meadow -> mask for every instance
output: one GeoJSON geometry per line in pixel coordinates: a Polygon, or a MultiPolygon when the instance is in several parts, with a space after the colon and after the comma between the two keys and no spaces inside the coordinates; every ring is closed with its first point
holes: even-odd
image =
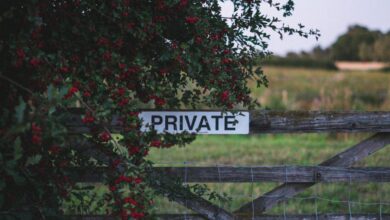
{"type": "MultiPolygon", "coordinates": [[[[215,136],[199,135],[196,141],[185,147],[175,147],[168,149],[153,149],[149,157],[156,165],[165,166],[216,166],[233,165],[237,166],[294,165],[315,165],[365,138],[371,134],[289,134],[265,135],[251,136],[215,136]]],[[[268,88],[256,88],[255,82],[249,82],[253,96],[262,104],[262,108],[266,108],[274,110],[334,110],[357,111],[390,111],[390,74],[383,72],[349,72],[288,68],[265,67],[265,72],[270,83],[268,88]]],[[[288,202],[279,205],[267,212],[269,214],[281,214],[285,213],[300,214],[332,212],[333,213],[371,213],[390,212],[390,183],[338,183],[336,184],[319,184],[307,190],[288,202]]],[[[207,184],[208,187],[221,193],[225,192],[231,198],[231,202],[222,205],[229,210],[234,210],[243,204],[275,187],[277,183],[249,183],[235,184],[225,183],[223,184],[207,184]]],[[[355,166],[389,166],[390,148],[385,148],[355,166]]],[[[156,199],[156,212],[190,213],[190,211],[164,199],[156,199]]]]}
{"type": "Polygon", "coordinates": [[[342,110],[367,111],[390,110],[390,74],[385,72],[377,71],[346,71],[292,68],[287,68],[265,67],[264,70],[269,81],[269,88],[261,87],[257,89],[254,82],[249,83],[252,89],[252,96],[258,100],[264,107],[276,110],[342,110]]]}

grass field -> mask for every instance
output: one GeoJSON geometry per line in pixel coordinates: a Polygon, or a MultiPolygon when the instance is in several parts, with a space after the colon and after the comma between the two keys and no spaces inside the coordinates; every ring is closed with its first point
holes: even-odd
{"type": "MultiPolygon", "coordinates": [[[[349,135],[345,134],[285,134],[281,135],[233,136],[199,136],[195,142],[184,148],[174,147],[170,149],[154,149],[149,156],[156,164],[163,166],[184,166],[185,161],[187,166],[243,165],[315,165],[370,135],[368,134],[349,135]]],[[[359,111],[390,110],[390,74],[379,72],[343,72],[319,70],[276,68],[265,68],[265,72],[270,82],[269,88],[255,88],[255,83],[250,83],[255,98],[265,107],[275,110],[355,110],[359,111]]],[[[300,194],[289,202],[280,204],[267,213],[272,214],[283,214],[284,212],[293,214],[322,212],[345,213],[351,212],[356,213],[371,212],[369,213],[390,212],[390,184],[363,183],[355,184],[319,184],[300,194]],[[379,202],[385,203],[380,207],[379,202]]],[[[231,203],[222,205],[229,210],[233,210],[251,199],[268,191],[277,184],[273,183],[249,184],[207,184],[210,188],[220,192],[226,192],[232,199],[231,203]]],[[[386,148],[357,164],[359,166],[390,166],[390,148],[386,148]]],[[[156,212],[189,212],[174,203],[170,203],[163,199],[158,199],[156,212]]]]}
{"type": "Polygon", "coordinates": [[[373,72],[334,71],[310,69],[303,69],[266,67],[264,70],[270,82],[268,88],[256,88],[254,83],[250,83],[252,90],[253,97],[257,99],[263,106],[276,110],[353,110],[362,111],[385,110],[390,110],[390,73],[371,71],[373,72]]]}

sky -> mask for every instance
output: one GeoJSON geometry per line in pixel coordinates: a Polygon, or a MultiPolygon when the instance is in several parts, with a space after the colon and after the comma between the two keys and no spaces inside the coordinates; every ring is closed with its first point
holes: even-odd
{"type": "MultiPolygon", "coordinates": [[[[350,25],[359,24],[375,30],[380,30],[384,32],[390,31],[390,0],[294,0],[295,4],[295,9],[292,16],[284,19],[285,23],[295,27],[299,23],[306,25],[306,27],[320,30],[321,36],[317,41],[313,38],[308,39],[292,36],[287,36],[282,40],[276,35],[272,35],[269,44],[269,50],[274,53],[280,55],[285,55],[288,51],[298,52],[303,50],[310,51],[314,46],[319,45],[323,47],[327,47],[335,41],[339,35],[345,33],[350,25]]],[[[232,12],[232,5],[228,4],[222,5],[223,14],[228,15],[232,12]]],[[[274,16],[279,15],[276,11],[264,6],[264,12],[269,15],[274,16]]],[[[283,0],[278,2],[284,2],[283,0]]]]}

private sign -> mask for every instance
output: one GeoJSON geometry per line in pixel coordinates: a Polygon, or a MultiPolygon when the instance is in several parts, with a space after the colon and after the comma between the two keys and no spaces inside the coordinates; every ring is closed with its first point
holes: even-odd
{"type": "Polygon", "coordinates": [[[190,133],[205,134],[249,134],[249,112],[238,112],[234,113],[228,112],[206,111],[145,111],[138,114],[143,123],[140,131],[149,131],[152,127],[159,133],[180,133],[185,131],[190,133]]]}

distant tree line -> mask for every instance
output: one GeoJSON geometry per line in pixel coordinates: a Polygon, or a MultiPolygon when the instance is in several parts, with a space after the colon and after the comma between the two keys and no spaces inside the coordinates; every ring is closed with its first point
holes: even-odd
{"type": "Polygon", "coordinates": [[[332,59],[335,60],[360,61],[383,61],[387,62],[390,61],[390,32],[386,33],[383,33],[379,31],[372,31],[365,27],[358,25],[349,27],[347,32],[339,37],[336,41],[330,48],[330,54],[332,59]]]}
{"type": "Polygon", "coordinates": [[[310,52],[303,51],[298,53],[294,52],[288,52],[285,57],[277,56],[271,56],[270,59],[266,60],[264,64],[272,65],[289,66],[312,67],[318,68],[333,69],[335,68],[334,61],[375,61],[390,62],[390,31],[386,33],[376,30],[372,30],[360,25],[353,25],[348,28],[347,32],[338,37],[336,41],[333,44],[326,48],[322,48],[321,46],[316,46],[310,52]]]}

